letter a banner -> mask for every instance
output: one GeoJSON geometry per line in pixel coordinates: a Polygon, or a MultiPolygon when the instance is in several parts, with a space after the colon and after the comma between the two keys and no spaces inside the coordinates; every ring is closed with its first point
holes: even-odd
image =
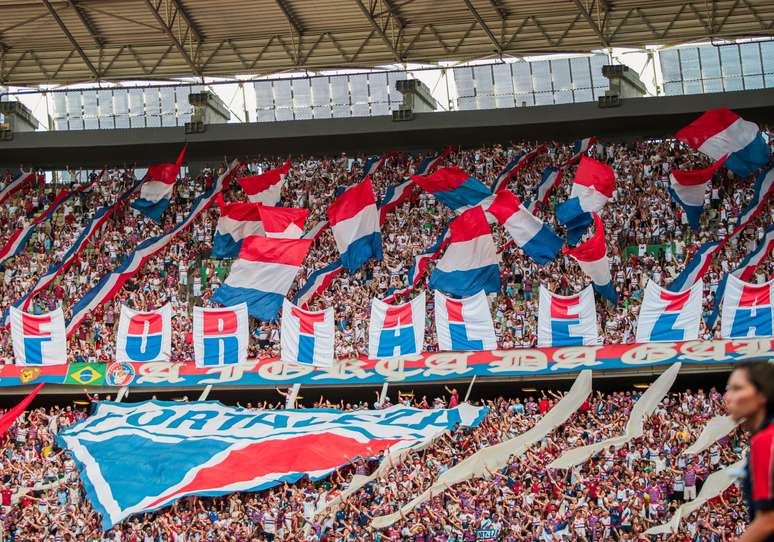
{"type": "Polygon", "coordinates": [[[636,339],[637,343],[658,342],[668,342],[694,340],[698,338],[702,309],[703,282],[699,280],[688,289],[681,292],[674,292],[661,288],[651,279],[646,286],[644,300],[641,306],[638,317],[636,339]]]}
{"type": "Polygon", "coordinates": [[[772,307],[774,303],[774,280],[761,284],[753,284],[742,281],[732,274],[729,274],[722,302],[721,317],[721,337],[725,339],[771,337],[773,333],[772,316],[772,307]]]}
{"type": "Polygon", "coordinates": [[[121,306],[121,314],[116,339],[116,361],[121,362],[144,362],[169,361],[171,352],[172,306],[168,303],[159,309],[152,311],[144,312],[136,311],[124,305],[121,306]]]}
{"type": "Polygon", "coordinates": [[[106,530],[131,515],[163,508],[186,496],[221,496],[236,492],[259,491],[308,477],[313,481],[322,479],[354,458],[378,458],[384,450],[391,454],[419,446],[455,427],[476,427],[488,413],[488,407],[476,407],[466,403],[451,409],[426,410],[395,406],[382,410],[362,410],[355,413],[329,409],[258,411],[229,407],[213,401],[188,403],[148,401],[134,404],[99,402],[93,415],[59,433],[56,443],[73,453],[87,497],[102,519],[102,528],[106,530]]]}
{"type": "Polygon", "coordinates": [[[372,299],[371,314],[369,332],[369,359],[380,359],[422,353],[424,340],[425,312],[425,291],[409,302],[398,305],[390,305],[378,299],[372,299]]]}
{"type": "Polygon", "coordinates": [[[64,315],[61,307],[51,312],[43,314],[30,314],[11,306],[10,313],[12,341],[15,360],[15,365],[28,366],[59,365],[67,363],[67,357],[64,315]]]}
{"type": "Polygon", "coordinates": [[[437,290],[434,292],[435,308],[435,318],[436,328],[440,350],[447,351],[472,351],[497,350],[497,340],[486,294],[482,290],[472,296],[460,299],[449,298],[437,290]]]}
{"type": "Polygon", "coordinates": [[[540,289],[538,327],[538,347],[554,347],[592,345],[599,344],[593,286],[589,286],[577,294],[566,296],[554,294],[541,285],[540,289]]]}
{"type": "Polygon", "coordinates": [[[249,325],[247,303],[242,303],[237,305],[221,308],[210,308],[194,307],[193,316],[193,338],[195,365],[203,368],[237,364],[246,362],[249,337],[249,325]]]}
{"type": "Polygon", "coordinates": [[[334,337],[335,333],[334,312],[333,308],[328,308],[323,311],[307,311],[301,309],[286,299],[283,303],[281,326],[281,358],[284,363],[321,367],[332,367],[334,360],[334,337]]]}

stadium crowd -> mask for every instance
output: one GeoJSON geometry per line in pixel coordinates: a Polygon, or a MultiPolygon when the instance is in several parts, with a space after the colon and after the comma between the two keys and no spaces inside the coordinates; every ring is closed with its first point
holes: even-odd
{"type": "MultiPolygon", "coordinates": [[[[684,212],[667,194],[671,168],[694,169],[709,163],[676,141],[643,141],[635,143],[595,145],[590,154],[612,165],[618,179],[612,200],[603,210],[612,273],[620,301],[616,308],[597,298],[600,336],[605,343],[633,343],[639,304],[648,278],[667,286],[702,242],[727,236],[752,195],[753,179],[739,179],[722,167],[714,177],[698,234],[690,229],[684,212]]],[[[138,310],[151,309],[170,301],[174,307],[173,360],[191,360],[191,308],[196,304],[206,304],[228,273],[230,262],[208,258],[219,213],[214,205],[141,269],[110,302],[93,310],[68,343],[73,361],[111,361],[114,354],[113,332],[123,303],[138,310]]],[[[367,325],[372,297],[385,297],[392,288],[401,288],[415,256],[430,247],[454,215],[431,195],[416,188],[414,197],[390,213],[383,227],[384,260],[371,261],[352,276],[341,272],[326,291],[311,303],[312,309],[334,306],[337,323],[336,354],[341,357],[367,354],[367,325]]],[[[121,258],[146,238],[166,232],[183,219],[195,197],[203,192],[223,169],[223,164],[177,181],[177,194],[159,226],[127,205],[121,206],[88,246],[82,256],[45,291],[35,297],[31,310],[43,312],[62,304],[68,317],[74,303],[119,263],[121,258]]],[[[93,188],[68,201],[49,222],[42,223],[22,254],[0,265],[0,305],[4,307],[21,298],[51,262],[61,257],[98,207],[111,202],[136,181],[133,169],[108,168],[99,180],[95,172],[78,182],[96,181],[93,188]]],[[[501,271],[502,293],[489,297],[500,348],[535,346],[536,340],[538,289],[540,284],[565,295],[589,283],[574,260],[562,255],[549,265],[537,265],[513,244],[502,252],[501,271]]],[[[361,180],[366,156],[296,157],[282,196],[281,204],[309,208],[308,229],[326,218],[325,212],[340,188],[361,180]]],[[[732,269],[750,252],[774,218],[772,203],[717,256],[705,278],[705,311],[713,307],[715,290],[724,273],[732,269]]],[[[499,145],[452,152],[441,165],[457,165],[489,186],[515,154],[535,147],[534,143],[506,146],[499,145]]],[[[43,177],[12,196],[0,210],[0,236],[7,241],[14,229],[28,223],[53,199],[58,187],[42,182],[43,177]]],[[[547,149],[516,174],[508,186],[524,201],[531,199],[545,167],[560,165],[573,155],[570,147],[551,142],[547,149]]],[[[371,177],[378,200],[389,187],[416,171],[424,156],[396,155],[371,177]]],[[[326,229],[310,251],[293,290],[300,288],[312,272],[333,262],[338,256],[330,229],[326,229]]],[[[276,323],[254,322],[250,354],[260,358],[279,354],[279,331],[276,323]]],[[[563,234],[553,217],[553,208],[568,196],[575,165],[565,169],[564,180],[536,214],[563,234]]],[[[285,157],[250,159],[240,176],[280,166],[285,157]]],[[[428,298],[425,349],[437,349],[431,297],[428,298]]],[[[755,281],[766,281],[774,271],[774,259],[770,255],[758,268],[755,281]]],[[[7,330],[0,337],[0,358],[7,363],[12,359],[7,330]]],[[[236,182],[225,193],[226,202],[247,200],[236,182]]],[[[502,247],[510,240],[500,225],[492,225],[497,244],[502,247]]],[[[719,325],[710,330],[702,325],[702,338],[717,337],[719,325]]],[[[10,181],[10,174],[5,174],[3,185],[10,181]]]]}
{"type": "MultiPolygon", "coordinates": [[[[715,389],[669,393],[646,421],[643,435],[617,450],[607,449],[577,467],[563,471],[544,468],[564,450],[621,434],[640,391],[594,392],[565,423],[498,472],[456,485],[419,507],[387,529],[376,531],[369,528],[372,517],[392,512],[429,486],[438,475],[478,450],[525,432],[550,410],[562,395],[554,391],[528,396],[497,397],[479,402],[491,408],[483,423],[474,429],[457,429],[422,451],[413,452],[379,478],[328,508],[324,506],[346,489],[353,474],[368,475],[379,462],[355,459],[323,481],[306,480],[256,493],[240,493],[218,498],[187,497],[158,512],[132,517],[105,532],[84,494],[74,459],[55,445],[53,435],[87,416],[85,405],[31,409],[15,422],[1,443],[0,540],[18,542],[203,542],[306,541],[324,542],[462,542],[641,541],[720,542],[733,540],[745,529],[746,513],[736,484],[683,520],[675,535],[643,536],[648,527],[666,522],[680,504],[695,497],[704,480],[712,472],[737,461],[747,446],[742,431],[735,431],[696,456],[681,455],[711,417],[725,412],[722,395],[715,389]]],[[[393,399],[422,409],[455,406],[460,400],[456,389],[432,401],[409,393],[393,399]]],[[[331,404],[322,398],[310,407],[335,406],[349,410],[389,407],[390,403],[331,404]]],[[[247,405],[251,408],[282,408],[284,403],[247,405]]]]}

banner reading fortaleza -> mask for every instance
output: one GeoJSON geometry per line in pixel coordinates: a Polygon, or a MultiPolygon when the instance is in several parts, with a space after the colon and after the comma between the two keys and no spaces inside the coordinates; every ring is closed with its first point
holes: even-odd
{"type": "Polygon", "coordinates": [[[71,451],[78,464],[86,493],[94,508],[102,517],[102,525],[105,530],[132,514],[163,508],[188,495],[218,496],[240,491],[259,491],[285,482],[292,483],[306,476],[318,481],[354,458],[378,457],[383,450],[395,451],[417,445],[460,424],[467,427],[476,427],[487,414],[488,408],[464,404],[452,409],[423,410],[398,406],[376,411],[346,412],[330,409],[263,411],[229,407],[216,402],[187,403],[149,401],[132,404],[105,402],[98,404],[95,414],[57,435],[59,445],[71,451]]]}

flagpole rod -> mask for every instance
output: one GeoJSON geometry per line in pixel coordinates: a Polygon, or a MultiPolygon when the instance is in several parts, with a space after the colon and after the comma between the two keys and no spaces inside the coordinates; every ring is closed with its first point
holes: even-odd
{"type": "Polygon", "coordinates": [[[473,386],[476,380],[477,375],[474,375],[469,384],[464,400],[464,402],[468,402],[473,386]]]}
{"type": "Polygon", "coordinates": [[[213,385],[212,384],[208,384],[203,390],[198,399],[198,401],[205,401],[207,398],[212,389],[213,385]]]}
{"type": "Polygon", "coordinates": [[[297,398],[301,385],[300,383],[295,383],[292,387],[286,399],[286,403],[285,408],[290,409],[295,407],[296,398],[297,398]]]}
{"type": "Polygon", "coordinates": [[[115,401],[119,403],[122,402],[123,398],[128,395],[128,386],[124,386],[119,389],[115,401]]]}
{"type": "Polygon", "coordinates": [[[388,386],[388,382],[386,380],[383,384],[380,396],[379,397],[379,404],[383,406],[387,397],[388,386]]]}

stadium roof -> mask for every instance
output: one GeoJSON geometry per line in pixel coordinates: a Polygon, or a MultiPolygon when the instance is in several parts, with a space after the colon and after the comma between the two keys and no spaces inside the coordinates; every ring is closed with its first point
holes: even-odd
{"type": "Polygon", "coordinates": [[[109,80],[165,79],[195,76],[233,76],[239,74],[269,74],[287,70],[337,68],[360,68],[405,62],[463,61],[489,57],[565,52],[583,52],[606,47],[643,47],[647,45],[669,45],[713,38],[735,38],[774,35],[774,2],[768,0],[269,0],[0,0],[0,83],[19,86],[109,80]]]}

